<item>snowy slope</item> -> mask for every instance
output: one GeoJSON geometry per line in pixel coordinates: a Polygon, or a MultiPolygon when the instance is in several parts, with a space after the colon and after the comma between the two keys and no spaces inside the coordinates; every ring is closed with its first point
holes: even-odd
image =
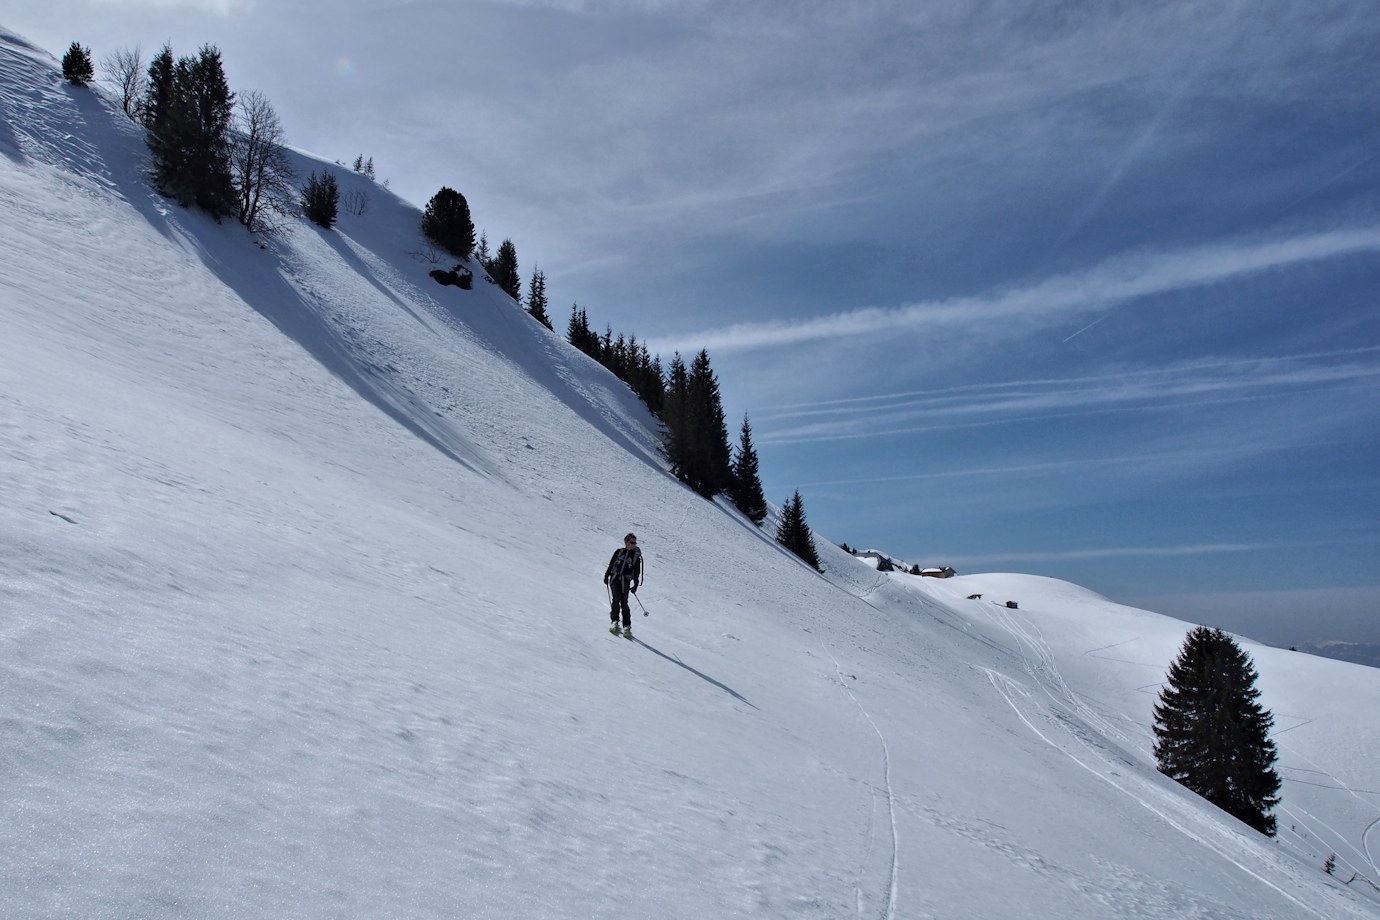
{"type": "Polygon", "coordinates": [[[430,282],[412,207],[343,170],[342,186],[368,190],[370,209],[328,233],[301,222],[262,248],[234,224],[219,226],[149,193],[141,136],[90,92],[61,85],[53,58],[0,31],[0,576],[0,904],[4,917],[789,917],[1380,918],[1380,899],[1351,873],[1380,879],[1379,671],[1252,645],[1267,703],[1277,713],[1285,786],[1278,841],[1257,836],[1156,773],[1148,755],[1150,703],[1187,624],[1117,606],[1071,585],[1012,574],[937,580],[882,574],[821,541],[828,577],[814,575],[731,512],[695,497],[663,472],[652,420],[627,389],[481,281],[470,293],[430,282]],[[600,573],[625,530],[637,531],[650,564],[634,643],[609,636],[600,573]],[[1339,879],[1320,871],[1335,851],[1339,879]]]}

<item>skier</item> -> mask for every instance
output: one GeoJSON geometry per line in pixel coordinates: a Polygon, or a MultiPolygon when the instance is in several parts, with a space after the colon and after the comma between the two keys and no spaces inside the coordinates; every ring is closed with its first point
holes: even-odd
{"type": "Polygon", "coordinates": [[[610,633],[619,634],[619,619],[621,610],[622,635],[631,640],[631,614],[628,601],[629,590],[635,594],[643,573],[643,561],[635,534],[629,533],[624,537],[624,546],[614,551],[604,575],[604,584],[609,587],[611,600],[611,620],[610,633]]]}

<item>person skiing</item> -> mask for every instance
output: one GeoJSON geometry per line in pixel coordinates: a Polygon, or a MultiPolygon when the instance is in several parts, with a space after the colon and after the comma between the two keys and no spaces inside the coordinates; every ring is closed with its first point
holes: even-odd
{"type": "Polygon", "coordinates": [[[610,616],[611,620],[610,633],[619,634],[619,623],[621,611],[622,635],[631,640],[631,615],[628,599],[629,590],[635,594],[643,573],[643,561],[635,534],[629,532],[624,539],[624,546],[614,551],[604,575],[604,584],[609,587],[611,602],[610,616]]]}

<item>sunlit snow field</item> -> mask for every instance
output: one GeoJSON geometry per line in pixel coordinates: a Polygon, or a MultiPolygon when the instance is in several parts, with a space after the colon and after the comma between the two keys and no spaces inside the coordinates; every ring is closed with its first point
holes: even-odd
{"type": "MultiPolygon", "coordinates": [[[[1011,573],[932,579],[878,572],[818,537],[826,575],[812,573],[728,508],[700,500],[664,472],[655,422],[625,387],[480,279],[471,292],[432,283],[414,208],[345,169],[341,188],[367,193],[370,207],[327,232],[301,221],[265,244],[151,193],[141,134],[91,91],[62,85],[53,58],[0,30],[0,738],[0,914],[6,917],[773,917],[1380,918],[1380,868],[1380,671],[1247,643],[1275,722],[1284,787],[1277,840],[1260,837],[1154,771],[1150,706],[1190,624],[1114,604],[1071,584],[1011,573]],[[648,563],[632,643],[609,635],[602,569],[627,530],[637,532],[648,563]]],[[[294,153],[302,176],[330,164],[294,153]]]]}

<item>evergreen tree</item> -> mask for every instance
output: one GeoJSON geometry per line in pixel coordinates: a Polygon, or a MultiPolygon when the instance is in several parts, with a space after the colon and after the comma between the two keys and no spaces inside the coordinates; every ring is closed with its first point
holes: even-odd
{"type": "Polygon", "coordinates": [[[732,499],[736,507],[755,524],[760,525],[766,517],[768,509],[759,475],[759,461],[753,444],[749,419],[745,414],[741,427],[739,444],[732,465],[732,499]]]}
{"type": "Polygon", "coordinates": [[[77,86],[85,86],[94,78],[94,68],[90,49],[82,46],[74,40],[62,59],[62,70],[64,79],[77,86]]]}
{"type": "Polygon", "coordinates": [[[691,364],[689,381],[695,433],[695,468],[690,483],[700,494],[708,497],[730,488],[732,482],[731,451],[718,381],[711,367],[707,350],[701,350],[691,364]]]}
{"type": "Polygon", "coordinates": [[[486,232],[481,232],[475,253],[475,259],[487,272],[492,258],[486,232]]]}
{"type": "Polygon", "coordinates": [[[644,343],[640,349],[639,363],[640,371],[640,378],[637,391],[654,415],[660,417],[664,408],[663,372],[659,355],[652,356],[644,343]]]}
{"type": "Polygon", "coordinates": [[[492,278],[498,286],[517,302],[521,297],[521,283],[515,246],[510,239],[505,239],[499,246],[494,258],[487,267],[492,278]]]}
{"type": "Polygon", "coordinates": [[[148,145],[153,155],[155,185],[164,194],[186,206],[195,204],[217,217],[237,213],[238,205],[231,164],[231,118],[235,99],[226,80],[219,51],[210,45],[202,47],[196,57],[178,59],[174,65],[170,48],[166,45],[150,66],[145,117],[148,145]]]}
{"type": "Polygon", "coordinates": [[[612,341],[612,345],[609,351],[608,360],[609,367],[619,379],[626,380],[628,375],[628,355],[627,340],[623,334],[619,333],[612,341]]]}
{"type": "Polygon", "coordinates": [[[685,418],[688,413],[689,393],[689,373],[680,354],[676,351],[667,370],[664,392],[662,419],[666,426],[665,452],[673,474],[682,479],[680,471],[686,463],[687,441],[683,433],[686,427],[685,418]]]}
{"type": "Polygon", "coordinates": [[[1279,801],[1280,778],[1273,768],[1278,754],[1269,734],[1274,716],[1258,704],[1257,674],[1249,656],[1223,631],[1199,626],[1189,633],[1169,672],[1167,682],[1154,709],[1154,752],[1159,770],[1262,833],[1274,837],[1277,820],[1269,812],[1279,801]]]}
{"type": "Polygon", "coordinates": [[[796,555],[817,571],[821,571],[821,566],[806,519],[801,496],[798,489],[783,507],[776,535],[776,541],[796,555]]]}
{"type": "Polygon", "coordinates": [[[702,496],[708,498],[729,489],[732,482],[731,455],[718,383],[711,367],[707,351],[702,350],[693,361],[687,374],[682,363],[672,365],[673,381],[666,400],[667,413],[664,417],[668,427],[667,453],[675,475],[702,496]],[[684,373],[683,383],[678,377],[684,373]]]}
{"type": "Polygon", "coordinates": [[[302,205],[305,215],[315,223],[324,228],[331,229],[337,219],[339,199],[338,184],[333,174],[327,171],[320,177],[313,171],[307,184],[302,190],[302,205]]]}
{"type": "Polygon", "coordinates": [[[552,323],[547,313],[547,302],[545,276],[541,269],[535,269],[530,280],[527,299],[527,312],[548,329],[553,329],[552,323]]]}
{"type": "Polygon", "coordinates": [[[597,360],[597,353],[598,337],[590,329],[587,311],[579,307],[578,303],[573,303],[567,334],[568,342],[583,353],[597,360]]]}
{"type": "Polygon", "coordinates": [[[459,258],[468,259],[475,247],[474,228],[468,203],[462,194],[448,187],[442,187],[427,204],[421,223],[422,232],[444,250],[459,258]]]}
{"type": "Polygon", "coordinates": [[[154,145],[160,142],[160,131],[166,130],[166,123],[171,113],[174,89],[175,60],[170,46],[164,45],[158,54],[151,60],[145,83],[145,99],[140,108],[143,123],[148,130],[148,144],[157,157],[161,152],[154,145]]]}
{"type": "MultiPolygon", "coordinates": [[[[610,328],[602,337],[591,330],[587,311],[572,303],[570,320],[567,325],[566,339],[570,344],[616,374],[622,380],[639,396],[653,414],[665,419],[665,386],[660,358],[652,356],[644,344],[639,343],[635,335],[615,337],[610,328]]],[[[665,446],[669,456],[670,443],[665,446]]],[[[685,371],[683,364],[680,369],[683,376],[685,371]]]]}

